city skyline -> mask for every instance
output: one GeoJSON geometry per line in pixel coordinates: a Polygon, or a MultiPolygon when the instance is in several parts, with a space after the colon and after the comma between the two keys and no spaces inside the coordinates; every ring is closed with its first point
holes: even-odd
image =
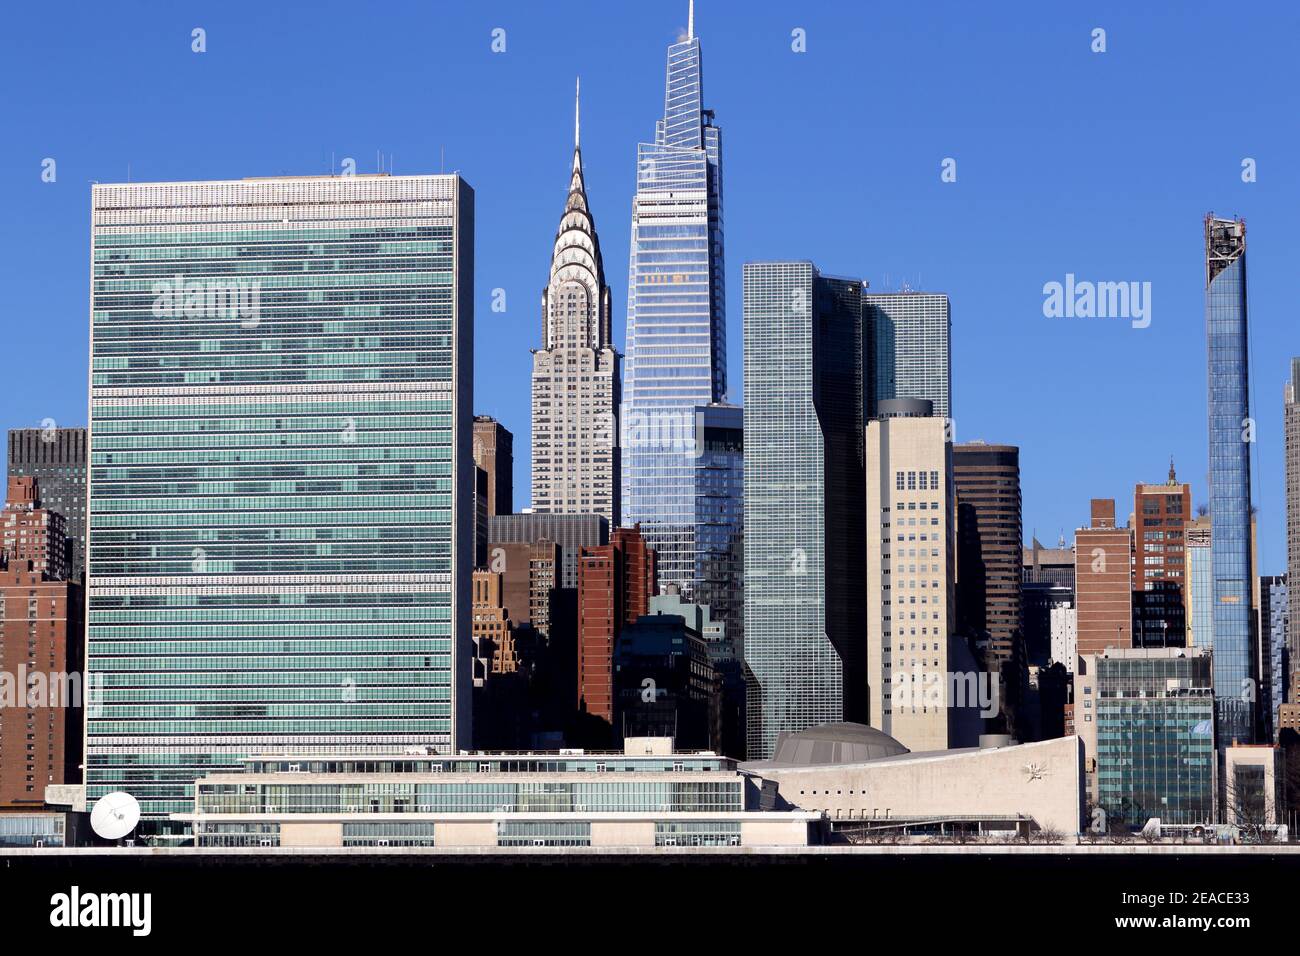
{"type": "MultiPolygon", "coordinates": [[[[1158,481],[1173,453],[1198,505],[1208,500],[1204,471],[1204,336],[1195,278],[1200,269],[1196,224],[1207,208],[1248,219],[1252,241],[1252,411],[1259,423],[1253,475],[1260,514],[1259,571],[1272,574],[1285,569],[1280,386],[1287,376],[1281,285],[1296,248],[1283,213],[1295,194],[1280,165],[1291,133],[1264,121],[1282,94],[1270,80],[1279,57],[1250,14],[1215,32],[1193,20],[1167,23],[1133,11],[1097,9],[1085,20],[1037,10],[1021,18],[1026,35],[1011,36],[1001,19],[982,26],[953,6],[950,16],[970,33],[970,50],[947,42],[951,60],[929,81],[894,60],[891,48],[920,42],[919,25],[889,11],[868,22],[851,10],[797,12],[762,3],[741,23],[706,1],[696,10],[697,32],[707,37],[708,100],[726,120],[729,153],[746,159],[728,166],[728,279],[735,290],[744,260],[807,255],[833,272],[867,276],[876,292],[903,283],[949,295],[954,309],[953,362],[957,441],[978,438],[1022,447],[1025,533],[1049,541],[1086,523],[1089,497],[1124,496],[1133,483],[1158,481]],[[770,136],[828,119],[856,99],[832,93],[779,120],[769,113],[784,97],[842,85],[845,35],[896,38],[879,46],[881,80],[899,107],[852,114],[888,133],[889,151],[818,156],[818,178],[776,196],[761,183],[797,154],[770,136]],[[1236,29],[1251,37],[1256,55],[1242,67],[1258,96],[1233,104],[1242,142],[1198,150],[1173,120],[1192,108],[1191,85],[1139,122],[1117,109],[1121,90],[1152,91],[1151,57],[1176,93],[1205,42],[1230,42],[1236,29]],[[996,124],[1001,143],[959,118],[984,81],[952,85],[990,56],[1048,72],[1050,91],[1011,91],[1006,108],[1035,117],[1035,97],[1065,92],[1106,117],[1107,134],[1073,143],[1072,156],[1047,148],[1064,130],[1056,118],[996,124]],[[1071,275],[1098,281],[1151,280],[1155,305],[1150,328],[1109,320],[1049,319],[1042,315],[1042,285],[1071,275]],[[1156,437],[1125,427],[1122,407],[1146,401],[1133,373],[1158,354],[1167,368],[1171,423],[1156,437]],[[971,252],[993,202],[1002,218],[997,261],[971,252]],[[1102,446],[1109,453],[1060,473],[1065,447],[1102,446]],[[1121,205],[1132,228],[1099,244],[1096,229],[1121,205]],[[1099,160],[1112,136],[1142,162],[1099,160]],[[1104,370],[1103,390],[1068,373],[1075,363],[1104,370]],[[1093,54],[1088,35],[1098,23],[1108,30],[1109,50],[1093,54]],[[851,197],[852,215],[818,198],[836,190],[851,197]],[[1034,197],[1033,229],[1026,229],[1016,198],[1034,197]],[[941,161],[957,158],[957,182],[941,182],[941,161]],[[806,30],[807,53],[793,52],[791,30],[806,30]],[[1089,191],[1088,198],[1061,199],[1063,182],[1089,191]],[[1258,161],[1258,182],[1243,182],[1241,163],[1258,161]],[[758,57],[764,70],[743,67],[758,57]]],[[[253,150],[237,139],[205,136],[202,151],[174,129],[164,139],[137,122],[99,137],[98,120],[87,117],[98,144],[93,161],[82,145],[45,134],[33,105],[21,105],[13,130],[22,149],[1,159],[10,207],[20,220],[48,224],[6,247],[8,268],[36,283],[15,283],[14,307],[72,341],[84,330],[83,231],[90,178],[179,180],[329,171],[330,153],[357,159],[359,172],[375,168],[358,139],[375,139],[397,172],[437,172],[441,150],[488,202],[475,292],[479,331],[519,345],[497,361],[479,356],[476,411],[495,415],[523,442],[529,440],[521,375],[536,328],[535,291],[554,224],[556,180],[564,174],[567,100],[575,71],[602,75],[583,95],[590,122],[583,164],[608,263],[621,261],[632,190],[631,158],[662,95],[662,50],[685,26],[685,3],[593,16],[579,30],[620,32],[619,55],[597,48],[576,71],[544,48],[547,24],[523,7],[494,10],[491,20],[452,10],[448,33],[463,39],[438,69],[463,69],[476,86],[431,132],[412,142],[410,127],[386,109],[364,122],[342,89],[342,117],[321,126],[311,105],[253,150]],[[545,160],[524,171],[514,150],[494,158],[477,143],[465,111],[502,117],[501,135],[534,141],[545,160]],[[56,182],[40,181],[43,157],[58,161],[56,182]],[[506,30],[506,51],[490,52],[496,26],[506,30]],[[505,313],[490,310],[495,289],[508,293],[505,313]],[[519,70],[547,79],[519,90],[519,70]],[[521,222],[501,228],[505,207],[521,222]]],[[[275,14],[236,6],[208,22],[208,52],[191,53],[189,20],[165,14],[129,41],[144,66],[168,56],[222,126],[236,120],[216,79],[265,41],[275,14]]],[[[6,428],[85,425],[84,379],[75,362],[56,392],[20,388],[6,403],[6,428]]],[[[734,295],[728,314],[728,376],[734,402],[740,377],[739,308],[734,295]]],[[[612,313],[621,317],[627,289],[614,268],[612,313]]],[[[56,82],[42,102],[54,110],[69,93],[56,82]]],[[[168,89],[157,94],[176,110],[195,105],[168,89]]],[[[1213,92],[1198,108],[1228,108],[1229,99],[1213,92]]],[[[526,464],[518,458],[519,507],[525,505],[526,464]]],[[[245,104],[238,119],[258,127],[259,112],[245,104]]],[[[50,26],[32,20],[37,37],[50,26]]]]}
{"type": "MultiPolygon", "coordinates": [[[[192,942],[211,899],[253,939],[369,938],[394,917],[484,911],[485,886],[533,936],[571,914],[589,935],[626,932],[628,906],[660,889],[669,866],[680,898],[816,902],[824,923],[856,912],[866,891],[893,917],[968,939],[978,926],[934,892],[972,880],[1021,887],[1002,915],[1100,942],[1103,931],[1248,929],[1284,922],[1300,838],[1300,358],[1288,282],[1299,254],[1295,54],[1300,5],[1252,5],[929,1],[921,5],[719,0],[391,3],[95,4],[16,7],[0,33],[9,150],[0,151],[0,281],[5,281],[7,473],[0,517],[0,916],[16,938],[74,927],[192,942]],[[1062,868],[1079,878],[1062,910],[1062,868]]],[[[727,940],[766,922],[745,906],[669,907],[656,926],[727,940]]]]}

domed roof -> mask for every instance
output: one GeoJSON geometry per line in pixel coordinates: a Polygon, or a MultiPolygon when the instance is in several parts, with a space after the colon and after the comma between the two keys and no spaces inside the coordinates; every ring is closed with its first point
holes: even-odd
{"type": "Polygon", "coordinates": [[[909,749],[887,734],[873,727],[849,722],[839,722],[822,725],[797,732],[784,732],[778,735],[772,762],[781,764],[808,765],[859,763],[909,753],[909,749]]]}

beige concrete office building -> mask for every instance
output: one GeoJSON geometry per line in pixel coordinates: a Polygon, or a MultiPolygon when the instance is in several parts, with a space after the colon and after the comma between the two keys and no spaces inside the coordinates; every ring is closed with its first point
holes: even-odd
{"type": "Polygon", "coordinates": [[[954,638],[954,510],[952,494],[952,450],[943,419],[933,416],[931,402],[912,398],[880,401],[879,414],[866,428],[867,611],[868,669],[870,723],[912,750],[940,750],[975,742],[979,723],[967,720],[970,703],[962,692],[967,685],[950,677],[955,674],[972,681],[978,678],[972,661],[954,638]]]}

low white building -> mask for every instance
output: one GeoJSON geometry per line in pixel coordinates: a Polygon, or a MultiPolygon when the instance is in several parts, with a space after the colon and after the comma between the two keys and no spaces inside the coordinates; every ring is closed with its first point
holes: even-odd
{"type": "Polygon", "coordinates": [[[1079,834],[1084,810],[1081,742],[1076,736],[1018,745],[1003,737],[985,737],[982,747],[913,753],[884,732],[862,725],[841,722],[781,736],[772,760],[741,764],[741,770],[762,781],[763,807],[826,812],[831,826],[839,830],[895,828],[917,833],[950,832],[955,826],[973,832],[1037,829],[1055,831],[1066,837],[1079,834]]]}
{"type": "Polygon", "coordinates": [[[547,753],[256,756],[244,760],[245,772],[211,774],[196,781],[194,812],[173,814],[172,819],[190,824],[198,847],[435,847],[439,848],[805,846],[820,840],[823,815],[814,811],[758,811],[752,782],[737,770],[736,761],[707,752],[676,753],[669,738],[628,738],[621,753],[565,751],[547,753]]]}

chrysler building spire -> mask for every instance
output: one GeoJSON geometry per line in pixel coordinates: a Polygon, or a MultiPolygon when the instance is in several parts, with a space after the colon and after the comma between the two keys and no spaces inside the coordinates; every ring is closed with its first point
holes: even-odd
{"type": "Polygon", "coordinates": [[[541,347],[533,352],[532,401],[532,506],[536,513],[594,513],[604,515],[614,527],[618,525],[619,454],[614,442],[616,413],[621,397],[620,358],[612,343],[610,290],[606,287],[598,237],[586,194],[580,147],[580,81],[575,82],[574,149],[569,189],[553,245],[550,278],[541,296],[541,347]]]}

